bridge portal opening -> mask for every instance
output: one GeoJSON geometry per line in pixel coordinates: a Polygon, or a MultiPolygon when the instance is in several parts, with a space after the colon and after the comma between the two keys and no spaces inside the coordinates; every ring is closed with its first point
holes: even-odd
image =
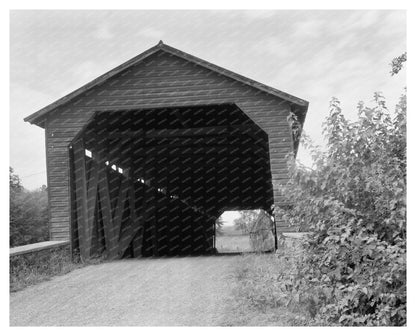
{"type": "Polygon", "coordinates": [[[79,135],[72,141],[70,148],[71,188],[71,232],[72,246],[84,259],[104,254],[109,258],[215,253],[215,224],[218,217],[227,209],[271,209],[273,202],[273,192],[267,134],[261,129],[235,104],[211,105],[98,112],[79,135]]]}

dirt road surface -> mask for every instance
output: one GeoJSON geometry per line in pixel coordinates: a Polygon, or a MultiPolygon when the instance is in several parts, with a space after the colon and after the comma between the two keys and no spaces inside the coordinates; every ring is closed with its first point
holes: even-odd
{"type": "Polygon", "coordinates": [[[226,316],[231,313],[229,305],[232,300],[233,270],[239,256],[206,256],[197,257],[145,259],[130,259],[88,266],[48,281],[11,294],[10,299],[10,326],[16,326],[197,326],[215,326],[227,324],[226,316]]]}

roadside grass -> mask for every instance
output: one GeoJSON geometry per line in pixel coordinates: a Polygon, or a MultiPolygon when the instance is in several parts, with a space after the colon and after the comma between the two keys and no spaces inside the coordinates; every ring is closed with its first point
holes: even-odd
{"type": "Polygon", "coordinates": [[[278,279],[281,279],[281,275],[290,273],[292,267],[294,262],[292,256],[296,247],[288,247],[275,254],[252,254],[242,256],[235,270],[235,279],[236,284],[233,293],[234,302],[232,304],[233,314],[227,318],[224,325],[270,326],[308,326],[312,324],[309,308],[301,305],[289,297],[283,283],[278,279]]]}
{"type": "Polygon", "coordinates": [[[84,267],[88,265],[103,262],[99,259],[93,259],[87,263],[82,263],[76,260],[72,260],[68,246],[65,246],[52,249],[48,249],[26,254],[14,256],[10,257],[10,292],[17,292],[29,286],[49,280],[56,276],[66,274],[76,269],[84,267]]]}

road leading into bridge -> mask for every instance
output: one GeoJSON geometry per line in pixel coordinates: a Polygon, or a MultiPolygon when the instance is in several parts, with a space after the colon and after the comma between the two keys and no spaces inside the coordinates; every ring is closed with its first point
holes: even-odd
{"type": "Polygon", "coordinates": [[[48,281],[11,294],[10,299],[10,325],[15,326],[193,326],[214,326],[223,325],[226,317],[230,312],[229,305],[232,300],[232,289],[234,284],[233,271],[240,256],[208,256],[204,257],[194,257],[123,260],[88,266],[48,281]]]}

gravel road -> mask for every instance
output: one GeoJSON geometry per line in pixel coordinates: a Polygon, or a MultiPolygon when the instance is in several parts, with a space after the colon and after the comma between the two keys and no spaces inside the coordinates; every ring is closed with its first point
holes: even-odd
{"type": "Polygon", "coordinates": [[[30,287],[10,295],[10,326],[17,326],[196,326],[214,326],[223,325],[227,314],[231,314],[228,305],[232,300],[231,294],[234,281],[232,274],[239,256],[206,256],[197,257],[145,259],[129,259],[88,266],[54,278],[49,281],[30,287]]]}

